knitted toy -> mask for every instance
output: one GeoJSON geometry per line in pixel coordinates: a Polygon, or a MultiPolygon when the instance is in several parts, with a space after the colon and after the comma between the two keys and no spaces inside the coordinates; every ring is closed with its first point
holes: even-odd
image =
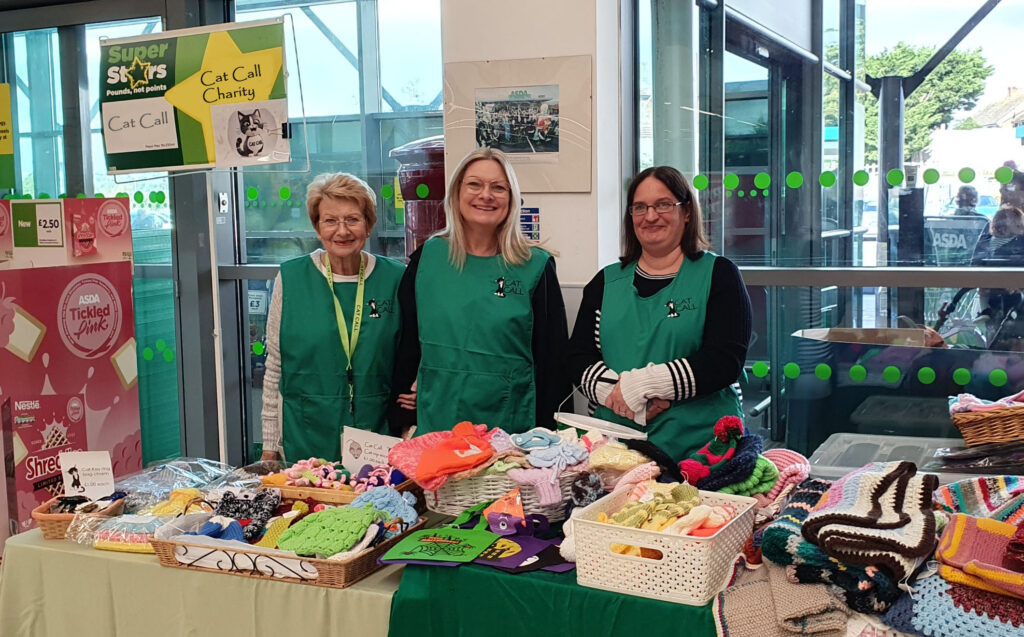
{"type": "Polygon", "coordinates": [[[742,435],[731,458],[707,477],[695,483],[699,489],[709,491],[717,491],[723,487],[745,481],[752,475],[756,466],[758,457],[761,453],[763,448],[763,441],[761,437],[755,434],[742,435]]]}
{"type": "Polygon", "coordinates": [[[935,502],[938,508],[950,513],[964,513],[978,517],[990,518],[1017,525],[1024,523],[1024,476],[991,476],[966,479],[940,487],[935,493],[935,502]]]}
{"type": "Polygon", "coordinates": [[[758,456],[754,470],[750,477],[741,482],[723,487],[719,489],[720,493],[749,496],[770,491],[778,480],[778,468],[764,456],[758,456]]]}
{"type": "Polygon", "coordinates": [[[287,478],[286,484],[290,486],[310,486],[340,490],[349,482],[350,476],[349,472],[340,466],[340,463],[327,461],[311,457],[305,460],[300,460],[284,471],[287,478]]]}
{"type": "Polygon", "coordinates": [[[910,575],[920,561],[931,553],[935,544],[935,518],[931,511],[932,495],[939,481],[934,474],[917,475],[915,464],[908,462],[872,463],[837,480],[803,523],[801,530],[804,538],[820,547],[827,554],[843,562],[885,567],[897,581],[910,575]]]}
{"type": "Polygon", "coordinates": [[[761,547],[764,558],[776,564],[789,567],[788,572],[791,579],[805,583],[821,583],[832,584],[843,590],[843,598],[850,607],[858,612],[877,613],[886,610],[901,594],[894,581],[885,573],[875,567],[844,563],[827,555],[817,546],[805,540],[801,534],[801,527],[812,509],[829,489],[831,482],[809,479],[804,482],[795,490],[789,503],[782,511],[777,519],[766,527],[762,535],[761,547]]]}
{"type": "Polygon", "coordinates": [[[249,520],[248,524],[243,525],[245,540],[252,543],[263,533],[265,525],[274,514],[280,502],[281,496],[278,490],[268,489],[252,493],[247,493],[237,496],[232,492],[225,493],[214,512],[217,515],[224,516],[238,520],[249,520]]]}
{"type": "Polygon", "coordinates": [[[365,464],[356,476],[350,478],[350,483],[356,493],[363,493],[377,486],[398,485],[405,481],[405,476],[402,472],[387,465],[375,465],[365,464]]]}
{"type": "Polygon", "coordinates": [[[738,441],[745,433],[741,419],[735,416],[726,416],[719,419],[714,426],[714,438],[703,447],[679,463],[680,470],[690,484],[695,484],[699,481],[709,476],[733,456],[736,451],[738,441]]]}
{"type": "Polygon", "coordinates": [[[947,527],[935,555],[941,564],[940,574],[944,579],[995,593],[1024,599],[1024,572],[1017,571],[1015,560],[1008,560],[1008,546],[1018,532],[1017,527],[1000,521],[974,517],[963,514],[956,514],[947,527]]]}
{"type": "Polygon", "coordinates": [[[369,503],[361,508],[348,506],[329,509],[307,516],[284,532],[278,543],[279,548],[296,552],[300,555],[322,555],[328,557],[349,549],[364,537],[370,524],[386,518],[386,514],[375,509],[369,503]]]}

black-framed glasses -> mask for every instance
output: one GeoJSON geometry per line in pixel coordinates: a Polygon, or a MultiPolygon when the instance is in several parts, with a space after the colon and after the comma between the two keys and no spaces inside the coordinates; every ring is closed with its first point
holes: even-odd
{"type": "Polygon", "coordinates": [[[660,201],[653,204],[647,204],[639,202],[634,202],[630,207],[631,214],[635,216],[642,216],[646,214],[648,209],[653,208],[658,215],[665,215],[671,212],[677,207],[683,205],[683,202],[678,202],[660,201]]]}

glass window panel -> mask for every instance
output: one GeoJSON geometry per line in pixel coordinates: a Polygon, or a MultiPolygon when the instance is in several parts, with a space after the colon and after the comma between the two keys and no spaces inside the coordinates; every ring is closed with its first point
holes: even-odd
{"type": "Polygon", "coordinates": [[[11,34],[13,39],[15,76],[12,94],[12,102],[17,114],[17,126],[15,132],[19,154],[16,164],[19,168],[16,180],[20,185],[18,193],[38,195],[45,194],[55,197],[64,192],[65,184],[63,147],[61,140],[63,129],[63,107],[61,95],[61,81],[56,29],[42,29],[11,34]]]}
{"type": "Polygon", "coordinates": [[[637,98],[637,113],[639,136],[637,144],[640,171],[654,165],[653,120],[653,112],[652,101],[654,81],[653,62],[651,8],[649,1],[639,1],[638,5],[637,60],[637,83],[639,92],[637,98]]]}
{"type": "Polygon", "coordinates": [[[840,37],[841,19],[840,12],[841,0],[823,0],[822,7],[823,37],[822,44],[825,61],[840,67],[840,37]]]}
{"type": "Polygon", "coordinates": [[[441,106],[442,74],[440,8],[440,0],[381,0],[377,3],[380,46],[380,72],[382,91],[386,91],[397,104],[384,100],[382,106],[383,111],[422,110],[439,110],[441,106]]]}

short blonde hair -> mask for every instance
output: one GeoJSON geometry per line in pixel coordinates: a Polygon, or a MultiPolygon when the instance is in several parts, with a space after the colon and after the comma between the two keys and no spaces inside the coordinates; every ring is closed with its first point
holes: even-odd
{"type": "Polygon", "coordinates": [[[494,160],[500,164],[510,187],[508,215],[498,228],[498,250],[507,265],[518,265],[530,260],[532,246],[536,246],[540,243],[527,238],[522,232],[520,224],[521,206],[521,192],[516,175],[505,154],[499,150],[486,147],[481,147],[467,154],[460,162],[453,173],[445,193],[444,204],[447,227],[436,235],[447,238],[449,243],[449,262],[460,270],[465,262],[466,253],[462,213],[459,208],[459,196],[465,174],[471,164],[480,160],[494,160]]]}
{"type": "Polygon", "coordinates": [[[318,229],[320,214],[319,207],[324,198],[352,201],[358,205],[362,212],[367,223],[367,229],[372,231],[377,219],[375,194],[366,182],[348,173],[323,173],[314,178],[308,187],[306,197],[306,204],[309,217],[314,229],[318,229]]]}
{"type": "Polygon", "coordinates": [[[1015,236],[1024,234],[1024,211],[1015,206],[1003,204],[997,211],[990,222],[990,234],[998,238],[1011,238],[1015,236]]]}

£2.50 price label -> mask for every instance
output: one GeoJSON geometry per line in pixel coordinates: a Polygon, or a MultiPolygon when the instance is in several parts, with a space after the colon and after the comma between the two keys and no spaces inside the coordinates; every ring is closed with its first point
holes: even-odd
{"type": "Polygon", "coordinates": [[[63,213],[60,203],[12,203],[12,221],[15,247],[64,247],[63,213]]]}

